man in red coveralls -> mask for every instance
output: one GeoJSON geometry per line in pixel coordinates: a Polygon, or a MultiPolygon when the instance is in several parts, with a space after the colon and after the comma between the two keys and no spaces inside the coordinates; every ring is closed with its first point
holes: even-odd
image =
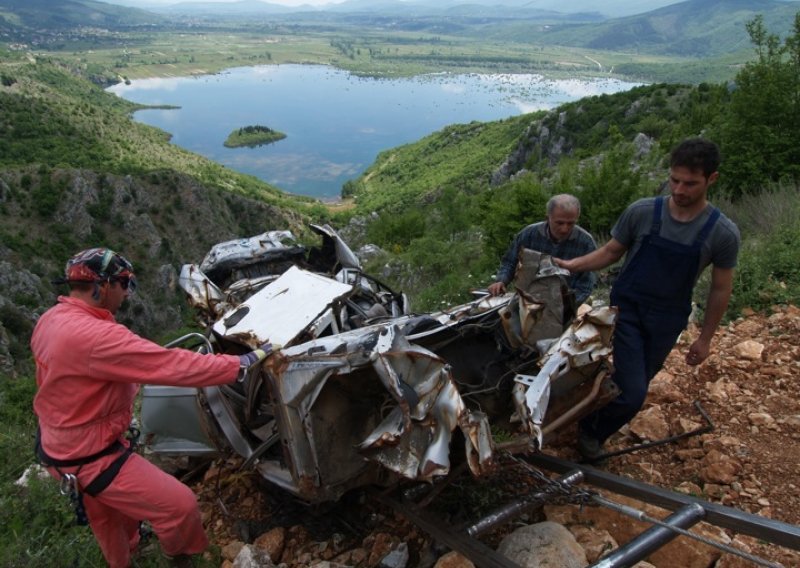
{"type": "Polygon", "coordinates": [[[113,568],[126,568],[139,543],[139,521],[149,521],[165,555],[185,563],[192,561],[189,555],[202,552],[208,545],[195,495],[188,487],[130,450],[126,435],[132,418],[134,400],[140,383],[196,387],[234,383],[242,370],[266,357],[269,345],[243,355],[208,355],[181,349],[167,349],[140,337],[115,321],[115,314],[128,295],[133,292],[136,283],[131,264],[123,257],[104,247],[82,251],[67,262],[64,281],[71,288],[68,296],[59,296],[57,304],[41,316],[32,335],[31,345],[37,368],[36,377],[38,390],[33,403],[40,427],[39,456],[56,479],[74,479],[83,496],[87,518],[108,564],[113,568]]]}

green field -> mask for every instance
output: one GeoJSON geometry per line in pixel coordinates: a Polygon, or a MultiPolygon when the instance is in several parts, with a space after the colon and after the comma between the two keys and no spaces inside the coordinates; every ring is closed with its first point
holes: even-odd
{"type": "Polygon", "coordinates": [[[407,76],[430,72],[541,73],[549,76],[600,75],[623,76],[656,81],[666,76],[691,83],[693,77],[729,79],[743,58],[735,56],[719,59],[703,60],[644,54],[623,53],[572,47],[547,46],[516,42],[485,41],[467,37],[405,32],[382,32],[350,29],[337,32],[302,33],[275,31],[252,32],[248,31],[178,33],[124,34],[116,32],[116,41],[87,51],[64,49],[36,52],[40,56],[61,58],[79,64],[89,72],[117,74],[117,79],[132,80],[149,77],[185,76],[215,73],[231,67],[273,64],[329,64],[360,74],[374,76],[407,76]]]}

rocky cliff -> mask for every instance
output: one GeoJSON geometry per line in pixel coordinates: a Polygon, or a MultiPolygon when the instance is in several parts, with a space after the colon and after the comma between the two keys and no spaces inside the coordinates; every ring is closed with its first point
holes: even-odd
{"type": "Polygon", "coordinates": [[[305,223],[301,215],[235,194],[207,188],[190,176],[166,170],[152,172],[142,176],[121,176],[76,169],[30,167],[0,171],[0,373],[11,375],[31,368],[28,340],[36,320],[65,290],[53,285],[50,280],[61,275],[66,259],[79,250],[96,246],[107,246],[123,254],[134,263],[140,286],[117,317],[139,334],[158,339],[186,324],[187,316],[184,312],[182,295],[176,288],[177,273],[183,263],[200,261],[213,243],[273,229],[291,229],[302,235],[305,223]]]}

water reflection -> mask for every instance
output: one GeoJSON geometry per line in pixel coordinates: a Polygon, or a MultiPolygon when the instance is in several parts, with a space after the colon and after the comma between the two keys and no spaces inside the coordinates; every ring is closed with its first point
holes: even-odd
{"type": "Polygon", "coordinates": [[[136,112],[135,119],[171,132],[173,143],[235,169],[258,177],[289,192],[324,198],[337,198],[343,183],[364,171],[383,150],[417,140],[450,124],[497,120],[524,113],[547,109],[582,97],[626,90],[638,84],[606,78],[552,80],[533,74],[435,74],[396,79],[358,77],[331,67],[315,65],[275,65],[231,69],[219,74],[194,77],[146,79],[108,89],[129,100],[143,104],[180,106],[174,110],[147,110],[136,112]],[[287,133],[287,138],[265,147],[231,149],[222,146],[231,130],[256,123],[287,133]]]}

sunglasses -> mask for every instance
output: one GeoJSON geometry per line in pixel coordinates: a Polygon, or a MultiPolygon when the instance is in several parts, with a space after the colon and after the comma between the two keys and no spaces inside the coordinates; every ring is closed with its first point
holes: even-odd
{"type": "Polygon", "coordinates": [[[128,291],[132,294],[135,290],[137,284],[135,276],[131,275],[123,275],[125,276],[113,277],[109,281],[118,282],[121,288],[128,291]]]}

